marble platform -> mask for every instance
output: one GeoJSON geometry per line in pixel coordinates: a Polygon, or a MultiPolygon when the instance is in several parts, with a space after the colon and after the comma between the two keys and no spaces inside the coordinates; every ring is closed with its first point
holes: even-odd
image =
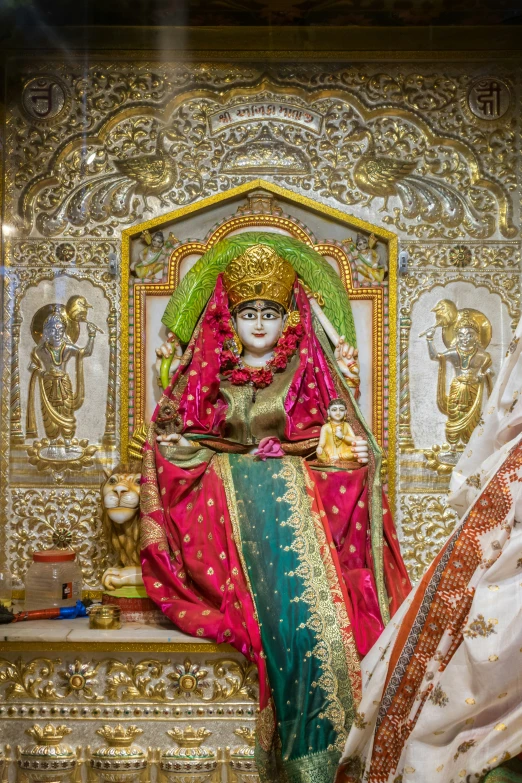
{"type": "Polygon", "coordinates": [[[150,650],[152,645],[157,650],[186,650],[195,651],[199,649],[206,652],[233,649],[228,645],[217,645],[207,639],[191,637],[172,627],[158,626],[135,623],[123,623],[122,629],[108,631],[89,629],[89,618],[79,618],[72,620],[49,620],[29,621],[0,626],[0,650],[23,649],[26,645],[32,647],[39,646],[42,651],[57,649],[57,645],[81,649],[110,649],[114,646],[130,650],[150,650]]]}

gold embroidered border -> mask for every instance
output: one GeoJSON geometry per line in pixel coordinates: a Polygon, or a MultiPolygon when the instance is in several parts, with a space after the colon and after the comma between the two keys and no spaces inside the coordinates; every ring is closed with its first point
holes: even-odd
{"type": "MultiPolygon", "coordinates": [[[[338,574],[333,561],[324,528],[319,514],[312,512],[317,539],[319,544],[323,549],[323,561],[326,575],[331,595],[336,597],[340,600],[332,602],[337,615],[337,619],[341,632],[341,636],[345,651],[347,664],[350,675],[350,680],[353,698],[357,706],[362,698],[362,682],[360,660],[353,632],[346,630],[347,626],[351,626],[342,591],[339,582],[338,574]]],[[[303,471],[306,486],[311,490],[315,491],[315,485],[307,472],[303,471]]]]}
{"type": "MultiPolygon", "coordinates": [[[[145,481],[142,481],[140,495],[140,505],[142,510],[146,515],[163,509],[156,482],[156,477],[155,456],[153,450],[148,450],[144,453],[142,465],[142,474],[145,481]]],[[[150,427],[149,429],[149,439],[150,437],[150,427]]]]}
{"type": "MultiPolygon", "coordinates": [[[[214,457],[213,464],[216,473],[223,483],[233,532],[233,540],[237,550],[245,580],[251,597],[256,623],[259,622],[254,595],[243,554],[241,542],[241,533],[234,486],[228,454],[219,454],[214,457]]],[[[260,747],[267,753],[271,752],[275,731],[275,723],[273,703],[271,697],[267,705],[259,714],[256,721],[257,737],[260,747]]]]}
{"type": "Polygon", "coordinates": [[[298,459],[289,457],[281,460],[282,467],[275,477],[283,479],[287,487],[283,500],[290,506],[291,514],[287,524],[295,530],[295,538],[292,547],[300,563],[295,573],[303,579],[305,589],[299,599],[308,603],[310,615],[307,625],[314,632],[319,640],[312,653],[321,663],[323,672],[317,683],[327,696],[327,706],[323,714],[332,724],[337,735],[336,744],[327,750],[342,750],[347,736],[346,726],[351,724],[355,716],[355,703],[351,685],[350,669],[353,659],[349,663],[344,653],[345,646],[339,626],[339,619],[330,594],[324,597],[313,574],[326,570],[321,554],[320,545],[316,532],[321,520],[314,520],[314,534],[304,521],[317,515],[312,509],[312,501],[307,491],[304,472],[298,459]]]}
{"type": "Polygon", "coordinates": [[[140,551],[153,544],[158,544],[159,551],[168,551],[168,542],[163,528],[150,517],[145,515],[141,518],[140,527],[140,551]]]}

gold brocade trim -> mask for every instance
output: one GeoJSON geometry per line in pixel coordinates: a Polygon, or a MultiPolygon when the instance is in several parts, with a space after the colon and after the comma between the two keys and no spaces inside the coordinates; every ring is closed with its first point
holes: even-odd
{"type": "Polygon", "coordinates": [[[140,551],[153,544],[158,544],[159,551],[168,551],[168,542],[163,528],[150,517],[148,516],[143,516],[140,523],[140,551]]]}
{"type": "MultiPolygon", "coordinates": [[[[144,452],[142,467],[142,473],[145,480],[141,485],[140,500],[141,511],[146,515],[163,509],[156,482],[155,456],[153,451],[148,450],[144,452]]],[[[150,430],[148,440],[150,439],[150,430]]]]}
{"type": "MultiPolygon", "coordinates": [[[[298,599],[308,604],[310,616],[307,625],[316,635],[318,642],[311,652],[321,662],[322,672],[317,683],[326,695],[327,705],[322,715],[330,721],[337,735],[336,745],[328,748],[342,751],[347,735],[347,729],[355,715],[354,695],[351,685],[354,661],[352,655],[357,650],[351,650],[347,659],[345,643],[339,627],[339,617],[330,594],[326,595],[320,588],[316,575],[328,570],[322,556],[317,531],[321,524],[312,508],[312,502],[307,490],[304,469],[298,470],[298,457],[281,459],[282,469],[275,475],[286,483],[287,490],[282,499],[290,506],[291,514],[286,523],[294,529],[295,535],[292,548],[301,562],[295,572],[304,582],[304,591],[298,599]],[[304,522],[311,516],[314,520],[314,535],[304,522]]],[[[336,580],[336,574],[326,575],[330,587],[332,579],[336,580]]]]}
{"type": "MultiPolygon", "coordinates": [[[[337,615],[337,620],[340,628],[350,679],[352,694],[356,707],[362,698],[362,682],[360,660],[346,607],[342,590],[340,586],[337,570],[333,561],[324,528],[319,514],[312,512],[317,539],[319,544],[323,549],[323,554],[322,558],[331,595],[339,599],[333,602],[334,609],[337,615]]],[[[305,483],[311,490],[315,490],[314,482],[306,471],[303,471],[305,483]]]]}
{"type": "Polygon", "coordinates": [[[162,506],[159,494],[156,486],[149,483],[143,483],[141,487],[141,502],[140,500],[141,509],[146,515],[153,513],[153,512],[162,510],[162,506]]]}
{"type": "Polygon", "coordinates": [[[319,441],[318,437],[310,438],[306,440],[293,442],[286,442],[281,444],[281,447],[285,454],[290,456],[307,456],[316,449],[319,441]]]}
{"type": "MultiPolygon", "coordinates": [[[[212,463],[217,474],[223,483],[233,532],[233,539],[240,561],[243,573],[252,602],[255,622],[259,623],[254,594],[242,550],[241,539],[241,533],[234,486],[228,455],[227,454],[216,455],[212,463]]],[[[268,753],[271,751],[275,732],[275,720],[271,698],[267,705],[260,713],[257,720],[257,739],[262,750],[268,753]]]]}
{"type": "Polygon", "coordinates": [[[306,783],[331,783],[335,776],[339,761],[339,752],[335,751],[322,751],[288,761],[284,761],[285,783],[301,783],[301,781],[306,781],[306,783]]]}
{"type": "Polygon", "coordinates": [[[286,369],[281,372],[276,373],[270,386],[258,390],[255,403],[252,399],[252,389],[248,386],[235,386],[225,379],[221,384],[221,392],[227,403],[227,437],[238,443],[247,444],[259,443],[263,437],[275,436],[283,441],[287,419],[284,404],[294,377],[299,365],[299,357],[296,353],[291,359],[286,369]]]}
{"type": "Polygon", "coordinates": [[[271,750],[276,727],[275,722],[274,709],[272,700],[270,699],[267,706],[259,712],[256,722],[256,730],[258,742],[262,749],[268,752],[271,750]]]}

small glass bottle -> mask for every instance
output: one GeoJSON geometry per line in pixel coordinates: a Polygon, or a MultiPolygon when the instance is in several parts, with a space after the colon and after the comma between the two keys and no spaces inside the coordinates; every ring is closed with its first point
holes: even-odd
{"type": "Polygon", "coordinates": [[[0,567],[0,605],[8,609],[12,609],[12,579],[10,571],[6,566],[0,567]]]}
{"type": "Polygon", "coordinates": [[[71,550],[51,550],[38,551],[33,554],[33,562],[27,572],[25,580],[25,609],[29,610],[73,606],[81,599],[82,583],[82,575],[81,570],[76,562],[76,553],[71,550]]]}

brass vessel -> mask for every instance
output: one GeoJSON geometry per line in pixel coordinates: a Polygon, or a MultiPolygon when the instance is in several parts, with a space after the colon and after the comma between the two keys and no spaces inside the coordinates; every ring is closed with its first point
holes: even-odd
{"type": "Polygon", "coordinates": [[[148,762],[146,753],[141,747],[132,744],[135,737],[142,733],[142,729],[135,726],[124,727],[120,725],[113,727],[107,725],[95,732],[106,741],[107,745],[95,749],[91,755],[91,766],[103,783],[133,783],[138,779],[139,773],[146,768],[148,762]]]}
{"type": "Polygon", "coordinates": [[[116,630],[121,629],[122,625],[121,620],[121,611],[120,607],[114,604],[93,605],[89,610],[89,626],[91,629],[106,630],[116,630]]]}
{"type": "Polygon", "coordinates": [[[160,765],[161,770],[170,783],[207,783],[211,778],[213,773],[217,766],[217,760],[216,753],[212,750],[203,746],[203,742],[213,733],[202,727],[196,730],[190,726],[185,729],[176,728],[166,732],[174,741],[178,747],[169,749],[161,754],[160,765]]]}
{"type": "Polygon", "coordinates": [[[64,736],[72,732],[65,725],[55,726],[48,724],[43,727],[36,725],[26,731],[36,742],[26,746],[20,751],[18,762],[19,767],[32,783],[60,783],[76,767],[77,759],[74,750],[68,745],[62,742],[64,736]]]}

